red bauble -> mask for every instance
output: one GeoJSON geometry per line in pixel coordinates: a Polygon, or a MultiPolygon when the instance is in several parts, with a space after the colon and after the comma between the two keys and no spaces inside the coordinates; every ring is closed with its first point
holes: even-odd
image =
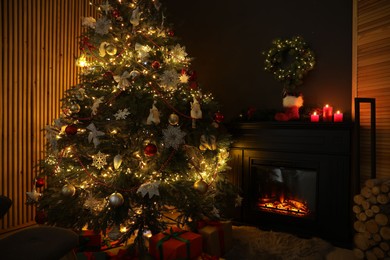
{"type": "Polygon", "coordinates": [[[114,18],[118,18],[120,15],[119,11],[116,9],[115,8],[112,12],[112,14],[114,18]]]}
{"type": "Polygon", "coordinates": [[[215,112],[214,119],[217,123],[220,123],[224,121],[224,115],[222,113],[218,112],[216,114],[215,112]]]}
{"type": "Polygon", "coordinates": [[[45,179],[40,177],[39,177],[35,179],[35,186],[38,188],[43,187],[45,184],[45,179]]]}
{"type": "Polygon", "coordinates": [[[65,129],[65,133],[68,135],[73,135],[77,134],[77,126],[75,125],[68,125],[65,129]]]}
{"type": "Polygon", "coordinates": [[[37,211],[35,216],[35,220],[37,224],[45,224],[45,223],[47,220],[47,216],[45,212],[43,211],[37,211]]]}
{"type": "Polygon", "coordinates": [[[174,31],[173,30],[169,30],[167,33],[169,37],[170,36],[173,37],[174,35],[174,31]]]}
{"type": "Polygon", "coordinates": [[[153,156],[156,155],[157,151],[157,149],[156,145],[152,144],[148,144],[144,149],[144,151],[145,155],[149,156],[153,156]]]}
{"type": "Polygon", "coordinates": [[[160,67],[160,63],[157,61],[153,61],[151,66],[152,66],[153,69],[159,69],[160,67]]]}
{"type": "Polygon", "coordinates": [[[197,82],[193,81],[189,83],[189,88],[195,90],[199,87],[198,86],[197,82]]]}

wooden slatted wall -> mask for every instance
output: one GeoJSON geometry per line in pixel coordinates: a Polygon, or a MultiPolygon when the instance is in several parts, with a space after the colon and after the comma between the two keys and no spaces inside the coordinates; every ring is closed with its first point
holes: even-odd
{"type": "MultiPolygon", "coordinates": [[[[357,97],[372,98],[376,98],[377,144],[377,178],[390,178],[390,1],[386,0],[355,0],[355,38],[356,80],[355,93],[357,97]]],[[[361,176],[362,181],[370,177],[370,162],[369,158],[370,154],[370,140],[369,136],[370,130],[370,112],[369,105],[363,105],[361,111],[362,115],[361,158],[361,176]]]]}
{"type": "Polygon", "coordinates": [[[0,194],[10,197],[13,201],[13,205],[8,213],[0,223],[0,234],[25,226],[34,224],[35,208],[26,204],[26,192],[32,190],[36,172],[34,167],[44,154],[45,135],[42,129],[60,115],[60,101],[65,90],[77,82],[77,69],[75,65],[75,58],[79,55],[78,38],[81,32],[82,17],[91,15],[94,9],[87,0],[1,0],[0,5],[0,32],[1,36],[0,45],[0,82],[1,86],[0,111],[0,194]]]}

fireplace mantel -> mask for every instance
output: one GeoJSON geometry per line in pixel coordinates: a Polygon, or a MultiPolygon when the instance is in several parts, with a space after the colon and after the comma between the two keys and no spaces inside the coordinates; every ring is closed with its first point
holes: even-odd
{"type": "Polygon", "coordinates": [[[262,228],[290,232],[305,236],[316,236],[327,240],[339,246],[349,247],[351,243],[352,229],[351,206],[351,167],[352,125],[348,123],[321,123],[299,122],[260,122],[256,123],[237,123],[229,126],[229,130],[233,136],[234,141],[231,151],[232,158],[231,163],[232,169],[230,173],[231,179],[242,191],[244,200],[241,209],[236,215],[236,219],[242,222],[258,226],[262,228]],[[253,165],[258,164],[271,165],[273,167],[282,167],[310,169],[316,172],[316,213],[314,219],[306,219],[266,212],[260,212],[253,209],[254,199],[250,189],[253,184],[253,165]]]}

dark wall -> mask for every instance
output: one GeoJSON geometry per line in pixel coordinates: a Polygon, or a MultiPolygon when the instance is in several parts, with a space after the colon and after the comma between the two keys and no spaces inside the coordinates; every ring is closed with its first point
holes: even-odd
{"type": "Polygon", "coordinates": [[[222,110],[228,120],[237,116],[251,106],[261,109],[281,109],[281,95],[282,85],[278,82],[268,73],[264,71],[264,57],[262,53],[270,48],[272,40],[276,38],[288,38],[298,35],[302,36],[316,55],[316,66],[304,79],[304,84],[298,88],[304,95],[305,105],[322,107],[326,102],[346,113],[351,111],[352,67],[352,0],[277,0],[267,1],[245,0],[240,1],[224,0],[161,0],[167,9],[168,21],[172,22],[175,33],[181,40],[189,55],[194,58],[192,65],[197,72],[200,85],[208,92],[212,92],[222,106],[222,110]]]}

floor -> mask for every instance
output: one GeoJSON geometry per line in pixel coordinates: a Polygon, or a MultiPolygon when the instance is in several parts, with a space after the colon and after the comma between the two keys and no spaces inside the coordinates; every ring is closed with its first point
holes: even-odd
{"type": "Polygon", "coordinates": [[[356,258],[352,250],[341,248],[336,248],[326,256],[326,260],[355,260],[359,258],[356,258]]]}

